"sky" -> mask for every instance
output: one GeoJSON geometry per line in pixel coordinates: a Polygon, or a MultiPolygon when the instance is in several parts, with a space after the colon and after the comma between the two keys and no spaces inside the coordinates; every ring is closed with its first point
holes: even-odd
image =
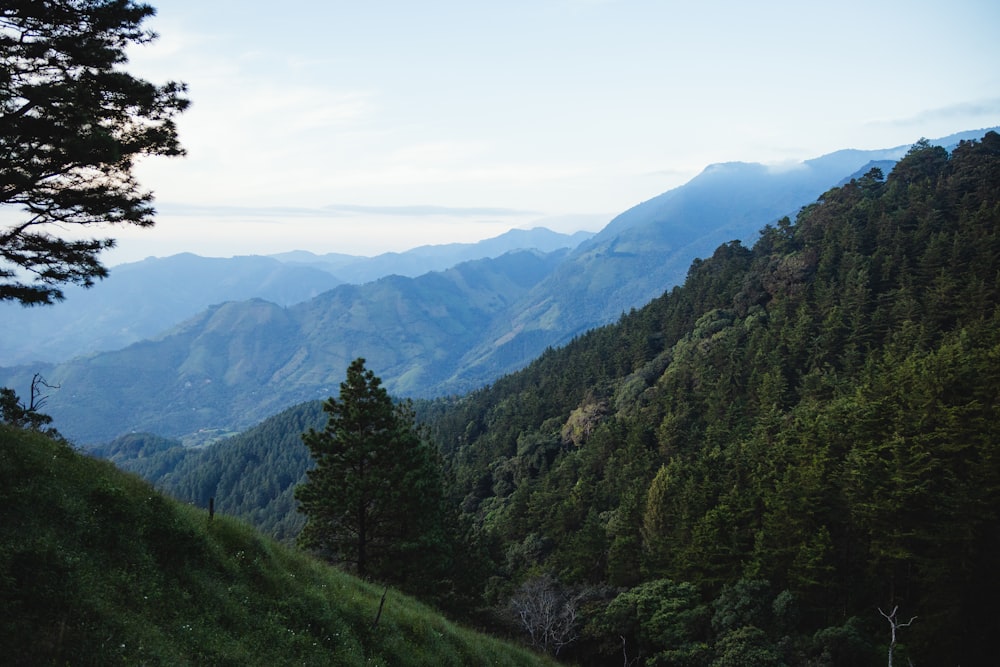
{"type": "Polygon", "coordinates": [[[351,1],[149,0],[158,12],[147,25],[160,35],[156,43],[130,50],[129,71],[155,82],[185,81],[192,106],[177,121],[186,157],[145,159],[136,167],[140,183],[155,193],[158,223],[154,229],[111,229],[119,247],[103,257],[108,265],[186,251],[208,256],[268,254],[296,249],[366,255],[448,242],[475,242],[517,227],[547,226],[559,231],[598,230],[620,212],[690,180],[713,162],[743,161],[785,165],[845,148],[878,149],[1000,124],[1000,4],[994,0],[781,2],[643,0],[351,1]]]}

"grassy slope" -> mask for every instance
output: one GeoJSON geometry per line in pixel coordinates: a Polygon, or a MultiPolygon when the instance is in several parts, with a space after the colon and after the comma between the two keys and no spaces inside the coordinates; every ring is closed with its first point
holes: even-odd
{"type": "Polygon", "coordinates": [[[518,665],[545,664],[544,658],[451,624],[427,607],[390,590],[379,623],[372,627],[383,591],[267,539],[241,523],[170,501],[134,476],[120,472],[109,463],[87,458],[48,438],[0,425],[0,644],[0,660],[5,664],[336,665],[518,665]]]}

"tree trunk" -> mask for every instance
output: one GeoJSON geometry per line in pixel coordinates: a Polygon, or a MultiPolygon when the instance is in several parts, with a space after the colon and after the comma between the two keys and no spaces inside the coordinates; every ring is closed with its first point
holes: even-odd
{"type": "Polygon", "coordinates": [[[367,518],[366,509],[363,502],[358,506],[357,517],[358,532],[357,553],[357,573],[360,578],[364,579],[366,575],[367,563],[367,556],[366,552],[367,544],[367,518]]]}

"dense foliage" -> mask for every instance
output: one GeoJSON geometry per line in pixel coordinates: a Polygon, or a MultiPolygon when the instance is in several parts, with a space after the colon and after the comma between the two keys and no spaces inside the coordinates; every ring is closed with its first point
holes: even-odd
{"type": "Polygon", "coordinates": [[[121,472],[108,463],[81,456],[64,443],[40,434],[0,424],[0,633],[0,654],[5,665],[140,665],[430,665],[546,665],[540,657],[454,625],[426,607],[392,590],[382,603],[383,588],[369,585],[260,536],[244,524],[170,501],[139,479],[121,472]]]}
{"type": "Polygon", "coordinates": [[[298,512],[294,494],[295,485],[305,481],[305,473],[313,465],[308,450],[302,443],[301,434],[311,429],[321,429],[327,420],[319,400],[291,408],[269,418],[247,431],[217,441],[216,446],[186,447],[181,442],[146,433],[129,434],[87,451],[93,455],[110,460],[123,469],[137,474],[154,483],[158,489],[175,498],[206,509],[211,499],[218,512],[246,520],[265,533],[289,545],[294,543],[305,522],[305,517],[298,512]]]}
{"type": "Polygon", "coordinates": [[[901,634],[901,650],[925,664],[985,664],[992,655],[1000,577],[992,563],[1000,549],[1000,220],[1000,136],[989,132],[981,142],[962,142],[953,153],[919,142],[886,178],[877,170],[827,193],[797,217],[766,228],[751,250],[735,242],[721,246],[711,258],[694,262],[685,284],[610,327],[588,332],[563,349],[551,350],[526,369],[472,395],[419,407],[449,460],[459,502],[498,575],[484,585],[486,597],[499,605],[526,577],[552,576],[568,588],[587,587],[600,603],[580,602],[583,628],[575,658],[596,654],[641,657],[649,664],[867,664],[872,646],[888,644],[888,628],[877,607],[919,619],[901,634]]]}
{"type": "Polygon", "coordinates": [[[156,37],[141,25],[154,11],[150,6],[126,0],[55,0],[47,2],[9,2],[0,7],[0,186],[0,203],[22,209],[25,218],[0,230],[0,301],[11,300],[27,305],[48,304],[63,297],[60,285],[67,283],[89,286],[108,272],[99,259],[100,252],[113,246],[114,239],[79,239],[65,232],[73,228],[112,223],[151,226],[153,222],[152,195],[139,189],[131,170],[138,156],[181,154],[173,118],[187,107],[183,84],[169,83],[159,86],[132,76],[122,69],[129,45],[146,43],[156,37]]]}

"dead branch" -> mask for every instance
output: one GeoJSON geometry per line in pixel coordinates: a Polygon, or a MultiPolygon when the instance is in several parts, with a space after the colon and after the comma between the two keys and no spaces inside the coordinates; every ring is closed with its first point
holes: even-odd
{"type": "Polygon", "coordinates": [[[898,605],[895,605],[890,614],[886,614],[881,608],[878,608],[879,613],[890,623],[891,631],[891,640],[888,652],[888,667],[893,667],[893,655],[895,647],[897,643],[897,630],[901,628],[908,627],[916,620],[916,616],[912,617],[907,623],[900,623],[897,617],[898,609],[898,605]]]}

